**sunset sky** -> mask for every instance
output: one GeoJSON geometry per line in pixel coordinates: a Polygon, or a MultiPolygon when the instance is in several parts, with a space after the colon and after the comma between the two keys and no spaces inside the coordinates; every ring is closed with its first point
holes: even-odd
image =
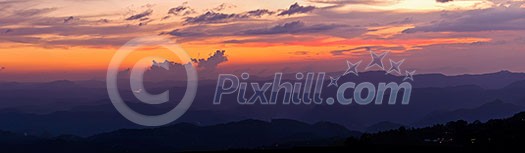
{"type": "MultiPolygon", "coordinates": [[[[225,72],[247,71],[263,75],[281,71],[295,72],[300,71],[342,71],[346,66],[345,60],[369,62],[370,55],[366,48],[379,52],[389,51],[388,59],[397,60],[406,59],[403,68],[417,70],[417,74],[428,73],[440,73],[452,75],[485,73],[506,70],[525,73],[525,1],[501,0],[304,0],[202,0],[190,1],[168,0],[0,0],[0,64],[0,81],[38,81],[68,79],[96,79],[103,78],[113,54],[128,41],[134,38],[151,35],[156,35],[174,40],[194,58],[207,58],[217,50],[224,50],[228,61],[219,64],[218,69],[225,72]]],[[[173,56],[164,49],[150,49],[139,50],[121,65],[123,69],[131,67],[141,56],[150,55],[173,56]]]]}

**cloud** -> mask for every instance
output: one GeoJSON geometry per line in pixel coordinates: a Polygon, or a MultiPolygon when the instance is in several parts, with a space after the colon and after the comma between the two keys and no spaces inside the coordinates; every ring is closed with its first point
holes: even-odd
{"type": "Polygon", "coordinates": [[[65,18],[63,23],[67,23],[75,19],[73,16],[72,16],[65,18]]]}
{"type": "Polygon", "coordinates": [[[17,43],[20,45],[30,45],[47,47],[51,48],[56,47],[70,47],[74,46],[77,47],[81,46],[88,47],[96,47],[119,46],[139,35],[143,33],[143,31],[156,31],[166,29],[167,25],[152,25],[144,27],[135,26],[119,25],[104,26],[82,25],[71,26],[67,24],[58,23],[52,26],[28,27],[11,28],[0,32],[0,43],[17,43]],[[37,36],[40,35],[49,35],[58,36],[57,38],[51,39],[44,39],[37,36]],[[70,37],[68,36],[82,36],[80,35],[89,36],[80,38],[70,37]],[[118,37],[104,37],[109,35],[113,35],[118,37]]]}
{"type": "Polygon", "coordinates": [[[182,29],[176,29],[169,32],[165,32],[160,34],[168,34],[173,36],[182,37],[193,37],[206,36],[206,34],[202,32],[192,32],[186,31],[182,29]]]}
{"type": "Polygon", "coordinates": [[[394,50],[395,51],[401,51],[406,50],[406,48],[402,46],[391,47],[379,46],[360,46],[362,47],[357,47],[348,49],[336,50],[330,51],[330,52],[333,56],[337,56],[348,55],[349,53],[352,54],[366,55],[369,53],[366,51],[373,50],[390,51],[394,50]]]}
{"type": "Polygon", "coordinates": [[[111,21],[107,19],[101,19],[97,21],[100,23],[109,23],[111,21]]]}
{"type": "Polygon", "coordinates": [[[222,23],[234,20],[242,19],[257,18],[258,18],[265,15],[272,15],[276,12],[265,9],[256,9],[258,10],[253,10],[245,12],[239,13],[225,14],[227,13],[220,13],[213,11],[207,11],[206,13],[193,17],[186,17],[184,23],[187,24],[194,24],[215,23],[222,23]]]}
{"type": "MultiPolygon", "coordinates": [[[[217,11],[223,9],[212,9],[211,11],[207,11],[203,14],[197,16],[191,17],[186,17],[184,21],[185,24],[195,24],[218,23],[223,23],[235,20],[243,19],[258,18],[265,15],[273,15],[277,12],[266,9],[258,9],[245,12],[228,14],[226,13],[220,13],[217,11]]],[[[281,11],[277,16],[291,15],[295,14],[306,13],[311,11],[316,8],[313,6],[300,6],[297,2],[296,4],[291,5],[289,9],[281,11]]],[[[170,17],[165,17],[166,19],[170,17]]]]}
{"type": "Polygon", "coordinates": [[[182,16],[190,15],[191,14],[196,13],[196,11],[188,6],[186,6],[182,5],[174,8],[169,9],[168,14],[169,14],[177,16],[181,15],[182,16]]]}
{"type": "Polygon", "coordinates": [[[401,0],[309,0],[307,1],[316,3],[333,4],[343,4],[341,5],[348,4],[359,4],[376,5],[389,5],[394,4],[399,2],[401,0]]]}
{"type": "Polygon", "coordinates": [[[192,24],[211,23],[222,23],[230,20],[244,18],[249,18],[246,15],[234,14],[216,13],[216,12],[209,11],[205,13],[195,17],[187,17],[184,22],[187,24],[192,24]]]}
{"type": "Polygon", "coordinates": [[[133,15],[125,19],[128,20],[139,20],[146,17],[151,15],[153,11],[152,9],[149,9],[141,13],[133,15]]]}
{"type": "Polygon", "coordinates": [[[254,38],[240,39],[233,39],[222,41],[222,43],[236,44],[255,43],[274,44],[280,44],[280,45],[294,42],[299,39],[305,41],[314,41],[316,37],[312,36],[285,35],[267,35],[265,36],[259,36],[254,38]]]}
{"type": "Polygon", "coordinates": [[[484,31],[507,30],[525,30],[525,15],[525,9],[521,8],[511,7],[506,7],[500,6],[498,7],[468,11],[455,13],[451,12],[446,12],[442,14],[442,20],[437,22],[426,25],[421,25],[414,28],[408,29],[403,31],[404,33],[427,32],[475,32],[484,31]]]}
{"type": "Polygon", "coordinates": [[[326,24],[306,25],[304,22],[300,21],[292,21],[294,22],[290,22],[273,26],[269,28],[255,29],[243,31],[242,33],[246,35],[259,35],[280,34],[287,34],[306,33],[312,33],[330,30],[334,29],[338,27],[341,27],[341,25],[331,24],[326,24]]]}
{"type": "MultiPolygon", "coordinates": [[[[204,59],[192,59],[192,63],[188,63],[184,64],[176,62],[166,60],[162,61],[152,61],[152,65],[146,72],[144,76],[144,80],[151,81],[156,81],[177,80],[184,81],[187,79],[185,75],[180,74],[186,74],[185,64],[196,64],[197,70],[199,72],[198,77],[201,79],[211,79],[216,78],[218,74],[217,67],[220,64],[228,61],[227,57],[224,50],[218,50],[208,57],[204,59]],[[167,67],[168,69],[164,69],[167,67]]],[[[122,71],[121,74],[129,73],[129,69],[128,71],[122,71]]],[[[124,77],[129,77],[129,75],[121,75],[124,77]]]]}
{"type": "Polygon", "coordinates": [[[441,3],[446,3],[454,1],[452,0],[436,0],[436,2],[441,3]]]}
{"type": "Polygon", "coordinates": [[[218,6],[212,9],[214,11],[221,11],[223,10],[237,7],[236,5],[225,3],[223,3],[218,6]]]}
{"type": "Polygon", "coordinates": [[[260,17],[264,15],[271,15],[275,14],[275,12],[267,10],[268,9],[256,9],[258,10],[254,10],[246,12],[247,15],[249,16],[260,17]]]}
{"type": "Polygon", "coordinates": [[[206,59],[192,59],[193,62],[198,64],[197,67],[209,71],[215,71],[216,67],[220,64],[228,61],[228,59],[225,55],[225,51],[223,50],[217,50],[214,54],[206,59]]]}
{"type": "Polygon", "coordinates": [[[337,50],[330,51],[330,53],[334,56],[347,55],[345,54],[350,53],[363,50],[370,50],[371,47],[370,46],[367,46],[363,47],[358,47],[349,49],[337,50]]]}
{"type": "Polygon", "coordinates": [[[307,51],[295,51],[293,52],[289,52],[290,54],[297,55],[307,55],[310,53],[307,51]]]}
{"type": "Polygon", "coordinates": [[[278,16],[281,16],[297,14],[306,13],[311,11],[315,9],[315,7],[313,6],[301,6],[297,3],[295,3],[288,8],[288,9],[283,11],[278,14],[278,16]]]}
{"type": "Polygon", "coordinates": [[[36,16],[46,14],[58,10],[55,8],[44,8],[40,9],[35,9],[19,10],[15,11],[15,13],[13,15],[28,17],[32,16],[36,16]]]}

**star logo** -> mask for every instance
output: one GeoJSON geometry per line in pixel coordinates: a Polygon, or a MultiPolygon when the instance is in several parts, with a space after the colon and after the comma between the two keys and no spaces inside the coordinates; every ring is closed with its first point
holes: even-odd
{"type": "Polygon", "coordinates": [[[406,59],[401,60],[396,62],[390,59],[389,58],[391,66],[389,70],[385,73],[388,74],[392,72],[396,72],[397,74],[401,74],[400,66],[402,65],[405,60],[406,59]]]}
{"type": "Polygon", "coordinates": [[[338,87],[338,85],[337,81],[338,81],[340,77],[332,78],[334,77],[330,76],[330,82],[328,86],[326,87],[329,87],[333,85],[333,86],[338,87]]]}
{"type": "Polygon", "coordinates": [[[406,71],[405,74],[405,79],[404,77],[403,81],[408,80],[414,81],[413,76],[415,74],[416,70],[412,70],[414,71],[406,71]]]}
{"type": "Polygon", "coordinates": [[[352,74],[356,74],[354,75],[358,76],[358,74],[357,68],[360,64],[362,61],[359,61],[355,63],[353,63],[347,60],[346,62],[347,62],[348,69],[345,71],[343,75],[346,75],[351,73],[352,74]]]}
{"type": "Polygon", "coordinates": [[[387,54],[389,52],[384,52],[380,54],[376,54],[375,52],[371,51],[370,51],[372,59],[372,60],[369,64],[366,69],[372,68],[373,66],[377,66],[381,68],[383,70],[385,69],[383,63],[383,61],[382,61],[387,54]]]}

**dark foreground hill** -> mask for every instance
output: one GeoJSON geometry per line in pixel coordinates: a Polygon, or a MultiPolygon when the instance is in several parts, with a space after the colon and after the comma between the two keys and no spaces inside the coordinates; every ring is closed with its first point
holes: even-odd
{"type": "Polygon", "coordinates": [[[309,151],[328,152],[377,151],[416,151],[420,152],[463,151],[500,151],[518,148],[525,144],[525,111],[506,119],[498,119],[490,120],[484,123],[476,121],[470,123],[460,120],[423,128],[402,128],[369,134],[362,134],[350,131],[340,125],[323,122],[315,124],[308,124],[292,120],[279,119],[268,122],[257,120],[247,120],[209,126],[201,126],[185,123],[150,129],[124,129],[96,135],[89,137],[80,137],[69,135],[47,138],[7,132],[0,132],[0,147],[4,150],[11,152],[127,152],[173,152],[190,151],[209,152],[213,151],[228,152],[305,152],[309,151]]]}
{"type": "MultiPolygon", "coordinates": [[[[451,151],[501,151],[520,148],[525,144],[525,112],[521,112],[510,118],[504,119],[498,119],[490,120],[485,123],[479,121],[475,121],[471,123],[463,120],[454,121],[444,124],[440,124],[429,127],[414,129],[409,129],[402,127],[398,129],[381,132],[373,134],[363,134],[360,139],[352,138],[348,138],[346,142],[346,146],[355,149],[365,149],[364,147],[378,148],[405,149],[433,149],[451,151]]],[[[385,150],[383,149],[375,149],[378,150],[385,150]]]]}
{"type": "Polygon", "coordinates": [[[236,149],[248,149],[270,147],[270,148],[292,146],[330,146],[337,143],[342,143],[346,137],[358,137],[361,133],[348,130],[341,125],[325,122],[321,122],[314,124],[308,124],[298,121],[283,119],[275,119],[270,122],[255,120],[247,120],[209,126],[199,126],[187,123],[182,123],[163,127],[147,129],[124,129],[96,135],[89,137],[81,137],[69,135],[65,135],[57,137],[45,138],[7,132],[0,132],[0,147],[11,152],[95,152],[163,152],[186,151],[202,151],[236,149]]]}

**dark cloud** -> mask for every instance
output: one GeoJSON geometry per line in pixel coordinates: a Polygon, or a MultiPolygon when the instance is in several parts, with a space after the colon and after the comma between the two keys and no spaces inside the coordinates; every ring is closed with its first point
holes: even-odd
{"type": "Polygon", "coordinates": [[[206,70],[210,71],[214,71],[219,64],[222,63],[227,62],[228,60],[228,59],[225,55],[225,51],[223,50],[217,50],[214,54],[206,59],[192,59],[193,62],[198,64],[197,67],[206,70]]]}
{"type": "Polygon", "coordinates": [[[57,47],[86,46],[84,47],[117,46],[121,46],[127,41],[131,40],[134,36],[104,37],[107,35],[120,35],[125,34],[134,35],[141,34],[142,31],[156,31],[166,29],[166,27],[162,25],[150,25],[145,27],[121,25],[107,26],[95,26],[81,25],[73,26],[59,23],[53,26],[37,27],[26,27],[12,28],[8,30],[9,32],[2,31],[0,34],[0,43],[5,42],[10,42],[19,43],[22,45],[29,45],[42,46],[52,48],[57,47]],[[66,36],[64,39],[42,39],[36,36],[38,35],[49,35],[66,36]],[[81,35],[89,35],[91,38],[81,39],[72,39],[68,36],[78,36],[81,35]]]}
{"type": "Polygon", "coordinates": [[[201,15],[194,17],[189,17],[185,18],[185,23],[188,24],[192,24],[211,23],[221,23],[235,19],[245,18],[249,18],[246,15],[234,14],[216,13],[216,12],[209,11],[201,15]]]}
{"type": "MultiPolygon", "coordinates": [[[[208,11],[203,14],[197,16],[191,17],[186,17],[184,21],[185,24],[198,24],[217,23],[221,23],[228,22],[234,20],[247,19],[254,18],[258,18],[265,15],[272,15],[276,13],[276,12],[268,10],[269,9],[256,9],[258,10],[253,10],[245,12],[239,13],[235,13],[229,14],[225,13],[221,13],[214,11],[208,11]]],[[[295,14],[292,12],[298,13],[307,9],[309,8],[305,7],[296,5],[301,8],[295,8],[294,3],[294,7],[291,11],[287,10],[286,10],[282,12],[295,14]],[[290,12],[285,12],[288,11],[290,12]]],[[[168,18],[170,17],[166,17],[164,18],[168,18]]]]}
{"type": "Polygon", "coordinates": [[[485,31],[508,30],[525,30],[525,10],[521,8],[517,7],[503,7],[498,7],[454,13],[442,14],[442,20],[425,25],[417,26],[413,28],[403,31],[404,33],[425,32],[472,32],[485,31]]]}
{"type": "Polygon", "coordinates": [[[260,17],[264,15],[271,15],[275,13],[275,12],[267,10],[268,9],[256,9],[258,10],[254,10],[246,12],[247,15],[249,16],[260,17]]]}
{"type": "Polygon", "coordinates": [[[85,25],[73,26],[58,24],[54,26],[42,27],[28,27],[12,28],[11,31],[6,35],[13,37],[21,36],[42,35],[47,35],[45,34],[54,35],[64,36],[85,35],[95,36],[116,35],[125,33],[129,34],[134,33],[141,33],[140,29],[147,30],[160,30],[166,28],[160,25],[150,28],[146,29],[135,27],[130,27],[125,25],[105,26],[91,26],[85,25]]]}
{"type": "Polygon", "coordinates": [[[278,14],[278,16],[291,15],[295,14],[306,13],[311,11],[315,9],[315,7],[313,6],[301,6],[297,3],[296,3],[292,5],[288,8],[289,9],[283,11],[278,14]]]}
{"type": "Polygon", "coordinates": [[[279,34],[286,34],[305,33],[312,33],[330,30],[340,27],[341,27],[341,25],[331,24],[325,24],[307,25],[303,22],[299,21],[292,21],[294,22],[290,22],[273,26],[274,27],[259,29],[255,29],[243,31],[242,34],[249,35],[258,35],[279,34]]]}
{"type": "Polygon", "coordinates": [[[231,8],[235,8],[236,6],[232,4],[224,3],[223,3],[218,6],[212,9],[214,11],[220,11],[231,8]]]}
{"type": "Polygon", "coordinates": [[[186,31],[182,29],[176,29],[169,32],[165,32],[160,34],[167,34],[179,37],[193,37],[206,36],[206,34],[202,32],[194,32],[186,31]]]}
{"type": "Polygon", "coordinates": [[[168,14],[174,15],[177,16],[181,15],[182,16],[190,15],[191,14],[196,13],[194,9],[193,9],[188,6],[180,5],[182,6],[180,6],[173,8],[169,9],[168,14]]]}
{"type": "Polygon", "coordinates": [[[436,2],[440,3],[444,3],[451,2],[454,0],[436,0],[436,2]]]}
{"type": "Polygon", "coordinates": [[[71,16],[66,18],[65,18],[63,23],[67,23],[75,19],[75,17],[71,16]]]}
{"type": "Polygon", "coordinates": [[[143,18],[147,17],[152,14],[153,10],[151,9],[149,9],[141,13],[133,15],[125,19],[128,20],[139,20],[143,18]]]}
{"type": "Polygon", "coordinates": [[[330,51],[330,53],[334,56],[338,56],[345,55],[349,53],[363,51],[363,50],[367,51],[365,50],[370,50],[371,48],[371,46],[365,46],[363,47],[359,47],[347,49],[337,50],[330,51]]]}
{"type": "Polygon", "coordinates": [[[97,22],[102,23],[109,23],[111,21],[107,19],[101,19],[97,22]]]}
{"type": "Polygon", "coordinates": [[[303,37],[298,38],[297,36],[281,35],[268,35],[266,36],[260,36],[255,38],[243,39],[232,39],[223,41],[222,43],[236,44],[253,43],[259,42],[268,43],[284,43],[293,42],[299,39],[303,41],[313,41],[314,39],[314,37],[303,36],[303,37]]]}
{"type": "Polygon", "coordinates": [[[390,51],[392,50],[397,51],[401,51],[406,50],[406,48],[402,46],[393,47],[377,46],[360,46],[362,47],[357,47],[348,49],[336,50],[330,51],[330,53],[334,56],[348,55],[349,53],[354,54],[364,55],[368,55],[368,52],[366,51],[373,50],[390,51]]]}
{"type": "Polygon", "coordinates": [[[54,8],[43,8],[41,9],[33,9],[23,10],[19,10],[15,11],[14,15],[27,17],[34,16],[42,15],[48,13],[52,12],[58,9],[54,8]]]}
{"type": "Polygon", "coordinates": [[[164,20],[171,18],[172,17],[168,15],[164,17],[161,19],[161,21],[164,20]]]}
{"type": "MultiPolygon", "coordinates": [[[[144,80],[151,81],[179,80],[184,81],[187,79],[185,75],[180,74],[186,74],[185,66],[190,63],[183,64],[176,62],[165,60],[163,61],[152,61],[152,66],[146,72],[144,76],[144,80]],[[166,66],[170,69],[165,69],[166,66]]],[[[219,64],[229,61],[228,60],[224,50],[218,50],[208,57],[204,59],[192,59],[193,64],[196,64],[200,79],[212,79],[217,77],[218,73],[216,69],[219,64]]],[[[129,76],[129,70],[120,72],[127,75],[124,76],[129,76]]]]}
{"type": "Polygon", "coordinates": [[[293,51],[295,52],[290,52],[290,54],[297,55],[307,55],[310,53],[307,51],[293,51]]]}
{"type": "Polygon", "coordinates": [[[388,23],[388,25],[404,24],[406,24],[413,23],[414,21],[412,17],[408,17],[404,18],[404,19],[400,21],[396,21],[388,23]]]}
{"type": "Polygon", "coordinates": [[[401,0],[308,0],[308,1],[316,3],[334,4],[342,4],[340,5],[349,4],[360,4],[377,5],[391,5],[399,2],[401,0]]]}
{"type": "Polygon", "coordinates": [[[251,42],[249,41],[235,39],[231,39],[233,40],[228,40],[221,42],[224,43],[232,43],[233,44],[242,43],[251,42]]]}
{"type": "Polygon", "coordinates": [[[141,22],[137,25],[140,26],[144,26],[148,24],[153,21],[154,20],[152,20],[148,18],[145,18],[140,20],[141,22]]]}

